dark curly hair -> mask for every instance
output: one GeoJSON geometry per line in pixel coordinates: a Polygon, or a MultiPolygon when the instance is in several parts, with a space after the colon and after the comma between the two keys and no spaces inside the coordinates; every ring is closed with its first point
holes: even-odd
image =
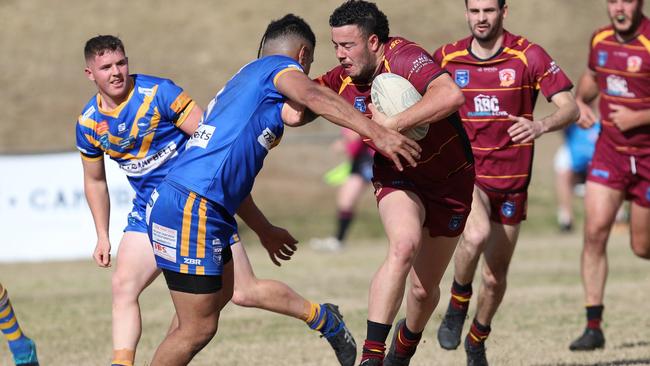
{"type": "Polygon", "coordinates": [[[118,50],[125,54],[125,49],[123,44],[121,40],[117,37],[110,35],[99,35],[92,38],[87,41],[84,48],[84,56],[87,61],[97,55],[102,56],[106,51],[113,52],[118,50]]]}
{"type": "Polygon", "coordinates": [[[259,57],[265,42],[282,37],[293,35],[301,37],[310,43],[314,48],[316,44],[316,37],[308,23],[302,18],[290,13],[279,19],[273,21],[268,25],[266,30],[262,37],[258,50],[258,57],[259,57]]]}
{"type": "Polygon", "coordinates": [[[361,29],[365,36],[376,35],[381,43],[387,42],[389,37],[389,23],[385,14],[379,10],[375,3],[362,0],[348,0],[336,9],[329,18],[329,25],[332,27],[339,27],[347,25],[356,25],[361,29]]]}
{"type": "MultiPolygon", "coordinates": [[[[503,8],[505,5],[506,4],[506,0],[498,0],[498,5],[500,9],[504,9],[503,8]]],[[[465,0],[465,4],[467,8],[468,2],[468,0],[465,0]]]]}

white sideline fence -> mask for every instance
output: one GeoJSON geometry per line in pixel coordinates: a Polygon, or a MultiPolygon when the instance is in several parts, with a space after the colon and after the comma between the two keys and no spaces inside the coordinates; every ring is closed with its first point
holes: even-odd
{"type": "MultiPolygon", "coordinates": [[[[83,172],[79,152],[26,155],[0,155],[0,262],[62,260],[91,258],[96,242],[96,235],[92,218],[83,191],[83,172]]],[[[111,201],[110,236],[114,256],[131,208],[134,194],[124,175],[115,162],[106,159],[105,163],[111,201]]]]}

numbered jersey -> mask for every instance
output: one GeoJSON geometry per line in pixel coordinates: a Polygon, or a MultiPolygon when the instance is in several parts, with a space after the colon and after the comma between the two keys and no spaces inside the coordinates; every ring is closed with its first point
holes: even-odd
{"type": "Polygon", "coordinates": [[[105,153],[111,157],[126,174],[129,181],[136,193],[135,205],[143,209],[153,190],[164,178],[178,154],[184,147],[188,137],[178,128],[185,120],[195,103],[184,91],[170,80],[144,75],[131,75],[134,85],[127,99],[111,112],[103,109],[99,93],[89,101],[78,120],[76,127],[77,148],[85,160],[101,160],[105,153]]]}
{"type": "Polygon", "coordinates": [[[526,190],[530,180],[534,147],[533,143],[513,143],[507,131],[514,124],[509,120],[508,115],[520,116],[532,120],[537,96],[540,90],[548,100],[556,93],[569,90],[573,87],[567,76],[543,49],[521,37],[505,32],[503,46],[496,55],[486,60],[480,59],[471,53],[472,36],[444,46],[435,51],[434,58],[441,66],[449,71],[457,84],[463,91],[466,101],[460,111],[463,124],[470,140],[476,163],[476,182],[485,189],[505,192],[520,192],[526,190]]]}
{"type": "Polygon", "coordinates": [[[278,91],[275,84],[279,76],[287,72],[296,71],[303,72],[301,67],[294,59],[284,56],[267,56],[246,65],[233,77],[208,105],[198,129],[189,140],[186,151],[182,154],[166,179],[182,186],[220,205],[233,216],[243,199],[250,193],[255,178],[259,171],[268,152],[280,142],[284,129],[281,113],[286,98],[278,91]]]}
{"type": "Polygon", "coordinates": [[[611,25],[596,31],[592,37],[589,60],[589,68],[595,72],[600,92],[600,112],[602,120],[601,140],[607,146],[625,154],[642,155],[650,155],[650,125],[641,126],[622,133],[610,120],[611,104],[621,105],[634,110],[650,109],[650,21],[644,17],[641,22],[637,36],[632,40],[622,44],[616,39],[615,32],[611,25]]]}

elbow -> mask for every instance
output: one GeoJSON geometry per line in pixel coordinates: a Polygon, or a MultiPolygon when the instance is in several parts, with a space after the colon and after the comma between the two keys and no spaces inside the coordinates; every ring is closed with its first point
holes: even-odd
{"type": "Polygon", "coordinates": [[[454,111],[456,111],[460,109],[465,103],[465,97],[461,90],[458,88],[456,88],[454,93],[453,96],[454,111]]]}
{"type": "Polygon", "coordinates": [[[574,104],[573,102],[571,111],[572,119],[570,120],[574,121],[578,121],[579,120],[581,115],[580,110],[575,102],[574,104]]]}

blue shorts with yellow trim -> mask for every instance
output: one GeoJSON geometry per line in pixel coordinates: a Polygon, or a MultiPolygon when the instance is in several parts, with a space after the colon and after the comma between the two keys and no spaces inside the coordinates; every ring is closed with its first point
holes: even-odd
{"type": "Polygon", "coordinates": [[[222,207],[209,201],[201,196],[184,188],[172,182],[165,181],[153,192],[146,210],[146,217],[149,228],[148,232],[158,267],[164,269],[185,274],[206,275],[213,276],[222,274],[224,259],[221,254],[234,240],[238,240],[236,235],[237,227],[235,219],[222,207]]]}

